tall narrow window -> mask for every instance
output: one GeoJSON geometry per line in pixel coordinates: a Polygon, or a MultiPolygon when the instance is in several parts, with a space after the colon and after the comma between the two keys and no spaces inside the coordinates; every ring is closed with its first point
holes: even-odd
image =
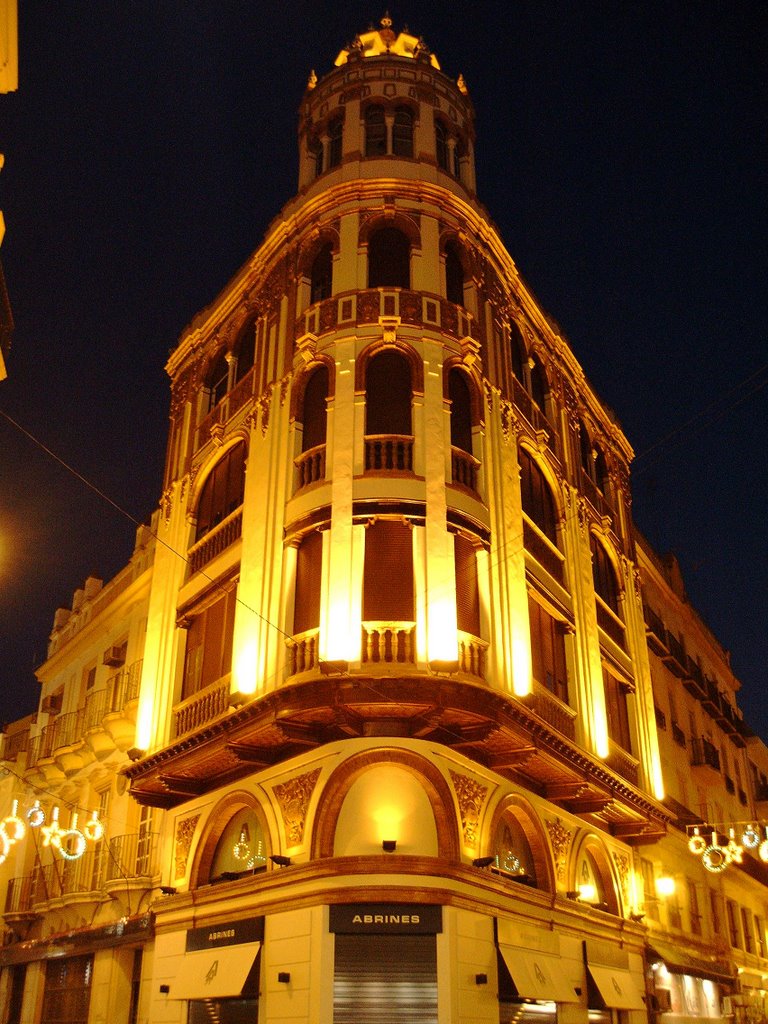
{"type": "Polygon", "coordinates": [[[403,435],[408,436],[412,434],[411,417],[412,395],[410,368],[406,359],[396,351],[385,350],[374,357],[368,364],[366,371],[366,435],[403,435]]]}
{"type": "Polygon", "coordinates": [[[342,156],[343,122],[342,118],[336,118],[329,124],[328,133],[328,169],[338,166],[341,162],[342,156]]]}
{"type": "Polygon", "coordinates": [[[445,171],[450,172],[448,137],[444,123],[440,120],[436,120],[435,125],[436,158],[438,166],[445,171]]]}
{"type": "Polygon", "coordinates": [[[557,514],[553,494],[543,474],[528,451],[521,447],[519,456],[521,473],[521,489],[522,507],[525,514],[556,547],[557,543],[557,514]]]}
{"type": "Polygon", "coordinates": [[[408,107],[396,107],[393,124],[392,149],[394,155],[404,157],[413,157],[413,113],[408,107]]]}
{"type": "Polygon", "coordinates": [[[316,256],[312,264],[310,279],[310,303],[315,303],[331,296],[332,286],[332,248],[330,242],[322,247],[316,256]]]}
{"type": "Polygon", "coordinates": [[[369,157],[386,155],[387,149],[387,132],[385,119],[384,108],[378,105],[371,105],[365,111],[365,155],[369,157]]]}
{"type": "Polygon", "coordinates": [[[371,234],[368,244],[368,288],[397,287],[406,289],[410,287],[410,243],[405,234],[396,228],[387,226],[379,229],[371,234]]]}
{"type": "Polygon", "coordinates": [[[243,502],[245,479],[245,443],[239,443],[228,452],[216,465],[204,483],[198,504],[196,538],[197,541],[239,507],[243,502]]]}
{"type": "Polygon", "coordinates": [[[567,672],[565,646],[565,630],[563,624],[555,619],[536,601],[529,594],[528,601],[531,638],[532,672],[534,679],[566,704],[568,699],[567,672]]]}
{"type": "Polygon", "coordinates": [[[207,687],[229,673],[231,666],[233,628],[236,603],[236,588],[233,588],[193,617],[188,628],[182,689],[182,700],[207,687]]]}
{"type": "Polygon", "coordinates": [[[464,268],[455,242],[449,242],[446,247],[445,254],[446,296],[449,301],[464,306],[464,268]]]}
{"type": "Polygon", "coordinates": [[[415,617],[412,532],[408,525],[399,521],[379,519],[366,529],[363,593],[363,617],[364,621],[412,622],[415,617]]]}
{"type": "Polygon", "coordinates": [[[215,408],[227,394],[229,368],[225,352],[221,351],[207,373],[205,382],[209,397],[209,410],[215,408]]]}
{"type": "Polygon", "coordinates": [[[592,557],[594,589],[596,593],[615,615],[619,616],[619,589],[616,574],[610,559],[603,545],[592,534],[590,540],[592,557]]]}
{"type": "Polygon", "coordinates": [[[303,424],[302,445],[302,451],[307,451],[313,448],[326,443],[327,418],[328,376],[327,366],[322,365],[313,371],[305,387],[303,402],[302,419],[303,424]]]}
{"type": "Polygon", "coordinates": [[[238,383],[250,370],[254,364],[255,357],[256,325],[252,319],[241,333],[237,348],[236,375],[235,379],[238,383]]]}
{"type": "Polygon", "coordinates": [[[627,704],[627,694],[626,687],[603,667],[603,674],[604,689],[609,737],[627,752],[632,752],[632,746],[627,704]]]}
{"type": "Polygon", "coordinates": [[[298,549],[297,558],[293,632],[299,634],[318,628],[320,615],[321,582],[322,568],[322,534],[317,531],[312,531],[303,538],[298,549]]]}
{"type": "Polygon", "coordinates": [[[514,321],[510,321],[509,327],[510,347],[510,355],[513,374],[517,381],[524,385],[525,381],[524,371],[526,359],[525,350],[520,329],[514,321]]]}
{"type": "Polygon", "coordinates": [[[480,608],[476,550],[470,539],[460,535],[454,535],[454,548],[457,614],[457,629],[480,638],[480,608]]]}
{"type": "Polygon", "coordinates": [[[451,403],[451,415],[450,430],[452,446],[470,454],[472,453],[471,395],[465,374],[460,370],[454,368],[449,373],[449,395],[451,403]]]}
{"type": "Polygon", "coordinates": [[[546,400],[548,392],[547,378],[542,365],[535,355],[532,359],[533,364],[530,368],[530,393],[531,397],[541,412],[546,414],[546,400]]]}

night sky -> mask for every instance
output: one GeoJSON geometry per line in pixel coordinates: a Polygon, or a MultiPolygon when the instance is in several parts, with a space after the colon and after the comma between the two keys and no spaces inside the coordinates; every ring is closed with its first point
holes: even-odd
{"type": "MultiPolygon", "coordinates": [[[[632,472],[637,524],[661,553],[673,549],[681,563],[691,601],[731,653],[748,722],[767,739],[768,462],[765,443],[768,401],[766,206],[768,8],[764,2],[484,2],[460,5],[415,1],[390,8],[395,26],[423,36],[451,78],[463,73],[477,110],[478,191],[523,277],[564,331],[598,393],[617,413],[637,455],[632,472]]],[[[147,520],[160,496],[169,393],[164,361],[191,317],[212,299],[255,248],[297,185],[296,114],[310,69],[323,76],[343,46],[385,11],[349,2],[277,4],[242,0],[65,0],[20,0],[20,91],[0,98],[0,203],[7,225],[2,257],[16,323],[8,380],[0,384],[0,408],[139,522],[147,520]]],[[[43,660],[54,613],[91,572],[107,581],[130,556],[136,527],[0,415],[0,720],[13,720],[37,707],[35,668],[43,660]]]]}

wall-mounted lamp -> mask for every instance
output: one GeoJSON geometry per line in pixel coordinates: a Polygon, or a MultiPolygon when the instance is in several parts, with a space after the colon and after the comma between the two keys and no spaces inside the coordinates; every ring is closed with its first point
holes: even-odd
{"type": "Polygon", "coordinates": [[[382,848],[384,852],[391,853],[395,852],[397,845],[397,841],[392,839],[387,840],[382,840],[382,848]]]}
{"type": "Polygon", "coordinates": [[[597,891],[595,885],[590,883],[583,883],[578,886],[578,898],[584,902],[593,902],[597,896],[597,891]]]}
{"type": "Polygon", "coordinates": [[[488,982],[488,977],[486,973],[479,973],[475,975],[475,982],[478,986],[482,985],[486,985],[488,982]]]}
{"type": "Polygon", "coordinates": [[[495,863],[496,858],[493,854],[492,856],[486,856],[473,859],[472,864],[475,867],[481,868],[485,868],[495,863]]]}
{"type": "Polygon", "coordinates": [[[292,864],[291,858],[286,856],[280,855],[271,855],[270,859],[272,863],[281,868],[288,866],[292,864]]]}
{"type": "Polygon", "coordinates": [[[655,883],[656,892],[661,897],[667,897],[673,895],[675,891],[675,880],[672,876],[664,875],[656,878],[655,883]]]}
{"type": "Polygon", "coordinates": [[[127,755],[131,761],[137,761],[144,757],[146,753],[146,750],[136,747],[132,747],[127,751],[127,755]]]}
{"type": "Polygon", "coordinates": [[[177,888],[173,886],[160,886],[159,890],[162,895],[169,896],[177,894],[177,888]]]}
{"type": "Polygon", "coordinates": [[[290,982],[290,972],[278,972],[277,979],[278,983],[284,983],[286,984],[290,982]]]}

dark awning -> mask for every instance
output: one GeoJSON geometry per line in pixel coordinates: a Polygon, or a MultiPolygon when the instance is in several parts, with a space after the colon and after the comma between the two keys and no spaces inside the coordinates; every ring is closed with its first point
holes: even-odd
{"type": "Polygon", "coordinates": [[[730,972],[727,962],[715,959],[709,960],[695,956],[675,946],[654,940],[647,948],[647,958],[649,962],[662,961],[670,973],[685,974],[715,981],[722,984],[734,985],[736,977],[730,972]]]}

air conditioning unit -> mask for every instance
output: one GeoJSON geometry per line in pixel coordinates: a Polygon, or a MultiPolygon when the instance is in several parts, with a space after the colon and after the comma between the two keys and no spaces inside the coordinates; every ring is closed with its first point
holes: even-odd
{"type": "Polygon", "coordinates": [[[104,665],[112,667],[120,667],[125,663],[126,653],[126,644],[121,644],[110,647],[104,652],[103,661],[104,665]]]}
{"type": "Polygon", "coordinates": [[[660,1013],[666,1013],[671,1011],[671,992],[667,989],[656,989],[654,993],[654,1009],[660,1013]]]}

